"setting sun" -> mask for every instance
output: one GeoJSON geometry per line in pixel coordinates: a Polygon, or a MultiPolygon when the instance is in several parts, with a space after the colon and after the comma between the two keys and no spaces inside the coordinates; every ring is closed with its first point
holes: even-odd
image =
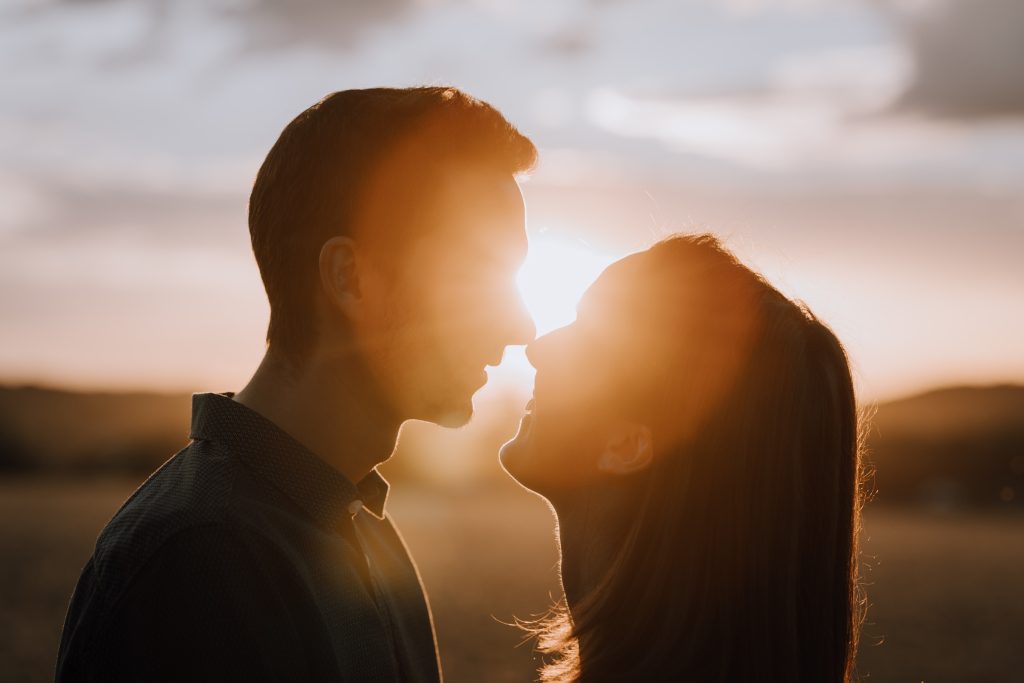
{"type": "MultiPolygon", "coordinates": [[[[576,315],[576,306],[584,292],[603,270],[618,257],[596,250],[581,240],[555,236],[548,229],[542,229],[531,236],[528,256],[517,278],[520,294],[536,326],[536,335],[540,336],[572,322],[576,315]]],[[[524,382],[532,382],[533,369],[526,358],[523,346],[506,347],[502,365],[488,370],[491,379],[496,379],[504,374],[517,386],[525,386],[524,382]]]]}
{"type": "Polygon", "coordinates": [[[614,261],[615,257],[600,252],[581,241],[574,241],[553,236],[542,230],[538,236],[531,237],[529,255],[518,276],[518,284],[523,300],[534,320],[539,336],[570,323],[575,319],[577,302],[588,287],[607,266],[614,261]]]}

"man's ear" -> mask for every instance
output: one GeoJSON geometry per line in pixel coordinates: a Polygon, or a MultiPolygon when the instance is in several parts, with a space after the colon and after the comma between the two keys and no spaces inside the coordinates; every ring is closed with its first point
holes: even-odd
{"type": "Polygon", "coordinates": [[[352,307],[358,302],[361,297],[356,243],[348,236],[335,236],[326,241],[321,248],[319,256],[319,271],[321,284],[325,294],[332,304],[350,315],[353,313],[352,307]]]}
{"type": "Polygon", "coordinates": [[[651,430],[648,426],[637,422],[621,421],[612,428],[603,450],[599,456],[597,466],[599,471],[615,475],[626,475],[643,470],[650,466],[653,459],[653,442],[651,430]]]}

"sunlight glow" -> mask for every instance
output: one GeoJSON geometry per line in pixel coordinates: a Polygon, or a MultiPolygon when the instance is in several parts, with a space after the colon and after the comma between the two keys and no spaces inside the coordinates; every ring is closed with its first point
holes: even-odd
{"type": "Polygon", "coordinates": [[[528,257],[518,276],[518,284],[522,298],[536,325],[538,337],[575,320],[577,303],[585,291],[603,270],[616,259],[612,256],[598,252],[585,243],[551,236],[542,230],[539,235],[531,237],[528,257]]]}
{"type": "MultiPolygon", "coordinates": [[[[555,236],[552,231],[542,229],[535,232],[531,231],[528,256],[517,277],[518,287],[525,306],[535,322],[538,337],[574,321],[576,314],[576,306],[584,292],[603,270],[617,258],[594,249],[581,240],[555,236]]],[[[525,347],[511,346],[506,348],[501,366],[487,369],[491,382],[481,391],[481,397],[485,397],[491,392],[500,393],[504,387],[513,386],[517,392],[532,385],[533,369],[525,356],[525,347]]]]}

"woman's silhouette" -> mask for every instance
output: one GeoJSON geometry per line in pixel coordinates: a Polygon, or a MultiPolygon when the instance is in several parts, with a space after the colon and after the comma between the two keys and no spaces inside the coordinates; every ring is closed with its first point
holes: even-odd
{"type": "Polygon", "coordinates": [[[554,655],[542,672],[543,680],[837,683],[850,680],[863,604],[857,581],[856,542],[861,498],[858,419],[848,362],[839,340],[805,306],[791,302],[709,236],[675,236],[611,265],[583,296],[576,321],[533,342],[526,352],[537,370],[535,397],[516,437],[502,448],[502,462],[510,474],[549,501],[557,514],[566,606],[538,625],[542,648],[554,655]]]}

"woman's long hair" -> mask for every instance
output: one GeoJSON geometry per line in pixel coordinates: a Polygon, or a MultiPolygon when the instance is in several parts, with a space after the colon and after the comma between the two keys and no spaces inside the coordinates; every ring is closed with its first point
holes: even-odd
{"type": "Polygon", "coordinates": [[[857,576],[857,541],[862,492],[858,414],[847,356],[836,336],[803,305],[793,303],[727,252],[713,236],[674,236],[631,258],[633,263],[607,276],[630,290],[621,322],[644,347],[634,357],[651,359],[653,372],[636,371],[646,384],[638,391],[637,416],[653,426],[656,460],[637,484],[633,521],[605,579],[569,613],[563,608],[540,624],[540,644],[549,661],[540,676],[546,681],[645,681],[838,683],[850,681],[864,603],[857,576]]]}

